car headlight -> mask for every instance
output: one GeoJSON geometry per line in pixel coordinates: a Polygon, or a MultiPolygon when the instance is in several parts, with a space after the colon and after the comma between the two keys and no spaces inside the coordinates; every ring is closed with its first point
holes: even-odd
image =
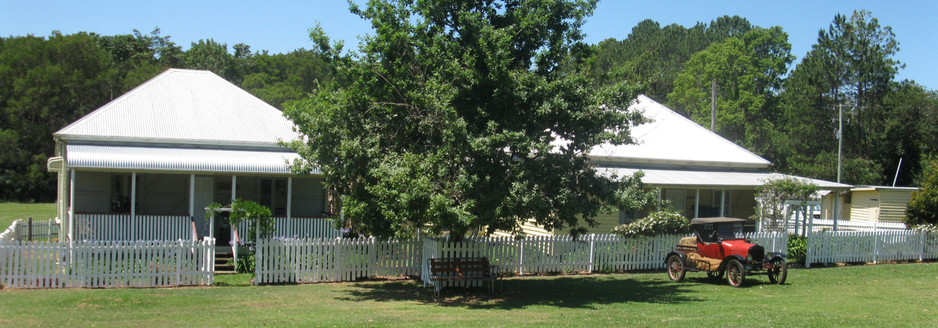
{"type": "Polygon", "coordinates": [[[748,262],[752,262],[752,256],[750,253],[748,256],[747,254],[746,261],[748,262]]]}

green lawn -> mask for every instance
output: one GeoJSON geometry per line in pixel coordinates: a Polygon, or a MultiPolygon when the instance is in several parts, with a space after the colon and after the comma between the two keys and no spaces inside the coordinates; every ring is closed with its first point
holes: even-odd
{"type": "Polygon", "coordinates": [[[247,276],[227,276],[216,279],[226,287],[158,289],[72,290],[0,290],[0,326],[135,326],[139,327],[190,326],[425,326],[452,327],[499,326],[595,326],[599,327],[632,326],[648,327],[669,326],[696,327],[719,326],[757,327],[804,326],[937,326],[938,320],[938,263],[844,267],[790,270],[788,285],[770,285],[765,277],[754,277],[741,289],[707,281],[703,273],[690,273],[684,282],[674,283],[667,280],[665,273],[626,274],[513,278],[504,281],[502,291],[491,295],[481,289],[445,289],[441,303],[434,300],[432,290],[409,281],[342,283],[253,287],[241,285],[247,276]]]}
{"type": "Polygon", "coordinates": [[[33,217],[34,220],[47,220],[55,217],[56,215],[55,203],[26,203],[4,202],[0,202],[0,232],[8,228],[12,222],[18,219],[22,219],[24,220],[29,217],[33,217]]]}

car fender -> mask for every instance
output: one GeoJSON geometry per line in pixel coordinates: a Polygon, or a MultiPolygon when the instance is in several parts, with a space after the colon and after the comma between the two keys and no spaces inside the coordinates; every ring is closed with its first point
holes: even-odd
{"type": "Polygon", "coordinates": [[[683,252],[671,251],[671,252],[667,254],[664,260],[665,264],[667,264],[668,259],[673,255],[677,255],[681,258],[682,262],[686,265],[687,261],[687,255],[684,253],[683,252]]]}
{"type": "Polygon", "coordinates": [[[746,265],[747,264],[746,259],[738,255],[732,255],[724,258],[720,265],[720,270],[725,270],[725,269],[727,265],[730,260],[735,259],[737,260],[744,265],[746,265]]]}
{"type": "Polygon", "coordinates": [[[777,260],[777,259],[782,260],[786,260],[786,254],[785,254],[778,252],[768,252],[765,257],[768,261],[777,260]]]}

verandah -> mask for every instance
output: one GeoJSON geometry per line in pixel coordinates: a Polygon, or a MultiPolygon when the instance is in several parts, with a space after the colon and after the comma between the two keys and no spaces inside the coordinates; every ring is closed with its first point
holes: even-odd
{"type": "Polygon", "coordinates": [[[320,179],[310,177],[229,175],[119,172],[105,172],[78,170],[70,170],[65,228],[69,240],[152,240],[199,239],[203,237],[220,237],[219,244],[227,244],[231,235],[230,227],[220,219],[217,223],[205,216],[205,207],[212,202],[227,203],[238,198],[252,200],[270,208],[281,233],[276,236],[309,237],[330,237],[336,234],[328,221],[329,216],[325,193],[320,179]]]}

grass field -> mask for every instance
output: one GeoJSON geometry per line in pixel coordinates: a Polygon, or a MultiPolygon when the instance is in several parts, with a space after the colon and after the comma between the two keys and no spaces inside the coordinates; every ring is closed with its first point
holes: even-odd
{"type": "Polygon", "coordinates": [[[0,202],[0,231],[7,229],[14,220],[21,219],[25,219],[32,216],[34,220],[47,220],[56,216],[55,203],[26,203],[4,202],[0,202]]]}
{"type": "Polygon", "coordinates": [[[246,286],[246,276],[218,276],[216,287],[159,289],[70,290],[0,290],[0,325],[22,327],[45,326],[125,326],[147,327],[184,326],[427,326],[450,327],[501,326],[591,326],[602,327],[625,326],[653,327],[664,326],[698,327],[703,326],[772,327],[799,326],[937,326],[938,319],[938,263],[839,267],[791,270],[787,285],[770,285],[765,277],[754,277],[742,288],[732,288],[721,282],[710,282],[701,273],[690,273],[684,282],[674,283],[667,280],[665,273],[624,274],[512,278],[503,281],[502,290],[492,295],[481,289],[444,289],[442,301],[434,300],[432,290],[411,281],[381,281],[303,285],[246,286]]]}

